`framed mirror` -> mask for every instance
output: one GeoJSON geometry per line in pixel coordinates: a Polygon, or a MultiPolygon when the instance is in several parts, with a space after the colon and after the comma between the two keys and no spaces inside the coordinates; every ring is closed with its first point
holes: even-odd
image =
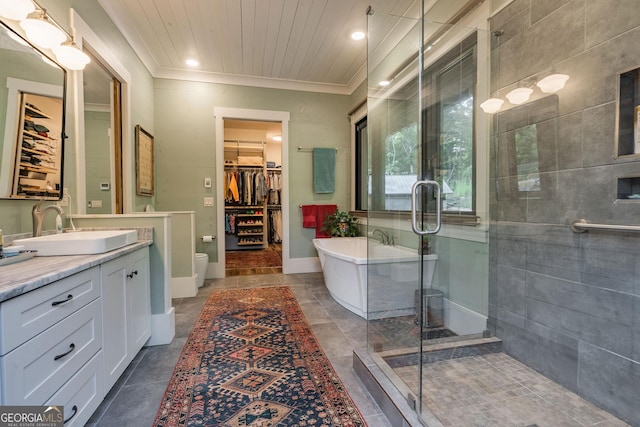
{"type": "Polygon", "coordinates": [[[66,71],[0,21],[0,139],[0,199],[34,199],[57,200],[61,198],[63,191],[64,140],[66,71]]]}

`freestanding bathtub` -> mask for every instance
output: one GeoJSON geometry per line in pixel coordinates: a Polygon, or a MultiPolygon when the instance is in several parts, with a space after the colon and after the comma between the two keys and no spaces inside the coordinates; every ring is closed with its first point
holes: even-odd
{"type": "MultiPolygon", "coordinates": [[[[415,314],[414,303],[414,295],[419,282],[418,260],[419,256],[416,250],[395,246],[382,245],[373,240],[368,243],[366,237],[347,237],[343,238],[326,238],[313,240],[322,268],[325,283],[332,297],[345,308],[366,319],[374,319],[395,316],[415,314]],[[370,297],[368,302],[368,292],[370,297]]],[[[430,286],[437,255],[426,255],[422,257],[425,264],[425,288],[430,286]]]]}

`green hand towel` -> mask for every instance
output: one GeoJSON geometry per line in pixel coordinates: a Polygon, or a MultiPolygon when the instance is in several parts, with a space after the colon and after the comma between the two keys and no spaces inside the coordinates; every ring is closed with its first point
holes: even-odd
{"type": "Polygon", "coordinates": [[[335,193],[335,160],[336,152],[335,148],[313,148],[313,184],[315,193],[335,193]]]}

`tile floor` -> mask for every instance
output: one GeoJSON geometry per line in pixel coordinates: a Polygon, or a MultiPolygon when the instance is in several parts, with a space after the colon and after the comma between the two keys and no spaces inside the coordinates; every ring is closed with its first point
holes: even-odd
{"type": "MultiPolygon", "coordinates": [[[[159,404],[186,339],[209,294],[215,289],[286,285],[290,286],[321,345],[370,427],[386,427],[390,425],[377,404],[373,400],[352,369],[352,349],[366,347],[366,322],[338,305],[328,294],[320,273],[290,275],[279,274],[236,276],[207,281],[196,297],[173,300],[176,311],[176,336],[171,344],[145,348],[138,354],[89,421],[88,426],[112,426],[123,427],[152,425],[159,404]]],[[[614,427],[627,425],[503,353],[441,361],[424,365],[425,403],[445,426],[583,426],[614,427]]],[[[413,389],[417,387],[416,366],[399,366],[394,370],[413,389]]]]}
{"type": "Polygon", "coordinates": [[[326,354],[370,427],[385,427],[390,425],[378,406],[370,396],[352,369],[352,349],[365,346],[366,322],[335,303],[326,290],[321,273],[292,275],[274,274],[267,275],[237,276],[207,281],[196,297],[173,300],[176,311],[176,335],[171,344],[145,348],[138,354],[89,421],[88,426],[100,426],[135,427],[152,425],[159,404],[186,339],[210,292],[214,289],[288,285],[293,290],[304,313],[326,354]]]}
{"type": "MultiPolygon", "coordinates": [[[[495,353],[423,364],[423,402],[439,420],[443,426],[478,426],[505,427],[509,426],[566,427],[597,426],[602,427],[622,427],[628,425],[605,411],[600,409],[563,387],[536,372],[504,353],[495,353]]],[[[396,373],[413,389],[417,388],[416,366],[408,366],[394,369],[396,373]]]]}

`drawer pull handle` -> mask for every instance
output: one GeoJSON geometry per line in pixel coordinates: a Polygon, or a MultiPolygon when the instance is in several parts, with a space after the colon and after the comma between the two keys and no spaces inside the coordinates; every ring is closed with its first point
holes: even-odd
{"type": "Polygon", "coordinates": [[[66,352],[62,354],[58,355],[54,357],[54,361],[56,361],[66,356],[72,352],[73,352],[75,348],[75,344],[71,343],[69,347],[70,349],[66,352]]]}
{"type": "Polygon", "coordinates": [[[73,295],[71,294],[69,294],[66,299],[58,301],[53,301],[51,305],[55,307],[56,306],[63,304],[72,300],[73,299],[73,295]]]}
{"type": "Polygon", "coordinates": [[[75,404],[72,408],[73,414],[68,418],[63,421],[64,425],[65,424],[68,422],[77,414],[78,410],[77,406],[75,404]]]}
{"type": "Polygon", "coordinates": [[[134,271],[127,275],[127,277],[131,279],[132,278],[139,273],[137,272],[139,271],[135,270],[134,271]]]}

